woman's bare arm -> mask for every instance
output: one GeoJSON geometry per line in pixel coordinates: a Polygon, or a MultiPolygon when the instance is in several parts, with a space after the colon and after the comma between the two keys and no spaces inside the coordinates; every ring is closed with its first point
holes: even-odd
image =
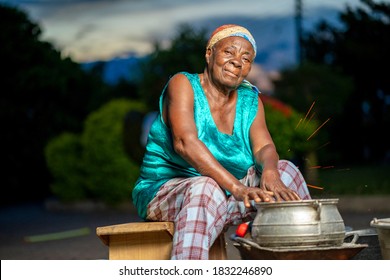
{"type": "Polygon", "coordinates": [[[250,129],[250,136],[252,145],[253,153],[255,156],[256,164],[262,172],[260,184],[260,188],[272,192],[277,201],[284,200],[288,201],[291,200],[300,200],[299,196],[293,191],[287,188],[281,180],[278,168],[279,154],[278,156],[277,150],[267,127],[266,123],[263,103],[260,98],[258,98],[259,102],[257,115],[250,129]]]}
{"type": "Polygon", "coordinates": [[[242,184],[215,159],[204,143],[199,140],[196,126],[194,120],[194,96],[192,88],[187,78],[181,74],[177,74],[170,80],[164,102],[163,113],[164,120],[172,132],[173,145],[176,152],[181,156],[201,174],[212,178],[223,188],[231,193],[236,199],[244,201],[246,206],[250,206],[249,200],[262,201],[270,201],[269,195],[257,188],[248,188],[242,184]]]}

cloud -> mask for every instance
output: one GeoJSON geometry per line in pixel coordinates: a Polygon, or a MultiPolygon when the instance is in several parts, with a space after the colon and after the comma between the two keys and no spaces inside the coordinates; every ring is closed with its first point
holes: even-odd
{"type": "Polygon", "coordinates": [[[80,27],[80,28],[75,35],[74,40],[81,40],[88,36],[88,34],[96,30],[97,28],[97,26],[96,25],[91,23],[92,24],[87,24],[80,27]]]}
{"type": "MultiPolygon", "coordinates": [[[[134,51],[142,55],[151,51],[153,40],[167,40],[175,34],[178,24],[189,23],[195,26],[205,26],[211,29],[215,28],[219,23],[226,23],[240,18],[243,25],[250,24],[256,33],[270,29],[257,22],[268,17],[281,18],[294,13],[294,0],[223,0],[117,0],[21,0],[13,1],[9,0],[4,2],[12,3],[28,11],[29,15],[41,25],[43,32],[43,39],[51,42],[66,55],[70,55],[77,61],[86,61],[98,59],[107,59],[118,54],[130,51],[134,51]]],[[[344,6],[346,2],[356,2],[360,0],[305,0],[305,13],[314,7],[327,5],[333,7],[339,7],[344,6]]],[[[283,32],[274,32],[272,36],[280,38],[281,34],[285,34],[284,29],[283,32]]],[[[262,34],[258,39],[263,40],[262,34]]],[[[263,45],[268,44],[264,40],[263,45]]]]}

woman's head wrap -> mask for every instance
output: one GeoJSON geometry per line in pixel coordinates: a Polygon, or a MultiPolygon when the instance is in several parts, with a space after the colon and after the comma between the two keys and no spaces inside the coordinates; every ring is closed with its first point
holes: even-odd
{"type": "Polygon", "coordinates": [[[254,50],[254,53],[256,57],[257,49],[256,43],[250,32],[245,28],[241,26],[232,24],[226,24],[228,25],[223,25],[214,30],[209,39],[206,50],[207,49],[212,48],[217,42],[225,38],[235,36],[241,37],[245,39],[250,42],[254,50]]]}

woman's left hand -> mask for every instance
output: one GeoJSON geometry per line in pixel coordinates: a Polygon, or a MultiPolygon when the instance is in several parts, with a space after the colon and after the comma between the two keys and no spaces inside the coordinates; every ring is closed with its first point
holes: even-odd
{"type": "Polygon", "coordinates": [[[263,172],[261,176],[260,187],[262,189],[266,191],[272,192],[277,202],[278,201],[290,201],[301,200],[301,199],[298,194],[294,191],[286,187],[286,186],[282,181],[279,174],[278,170],[263,170],[263,172]]]}

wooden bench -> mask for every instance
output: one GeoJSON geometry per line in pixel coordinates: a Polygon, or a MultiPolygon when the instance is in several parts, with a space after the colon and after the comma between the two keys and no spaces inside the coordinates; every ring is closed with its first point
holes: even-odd
{"type": "MultiPolygon", "coordinates": [[[[109,260],[166,260],[170,259],[172,247],[172,242],[174,231],[174,222],[137,222],[135,223],[129,223],[113,225],[101,227],[97,227],[96,233],[103,243],[109,247],[109,260]]],[[[226,244],[223,232],[216,240],[212,246],[209,253],[209,259],[216,260],[222,260],[227,259],[226,244]]]]}

